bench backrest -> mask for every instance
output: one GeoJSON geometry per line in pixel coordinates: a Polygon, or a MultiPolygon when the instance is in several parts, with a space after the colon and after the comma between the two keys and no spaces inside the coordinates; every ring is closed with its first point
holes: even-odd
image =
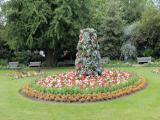
{"type": "Polygon", "coordinates": [[[41,62],[30,62],[29,66],[32,67],[40,67],[41,66],[41,62]]]}
{"type": "Polygon", "coordinates": [[[8,65],[9,68],[17,68],[19,64],[19,62],[9,62],[8,65]]]}
{"type": "Polygon", "coordinates": [[[151,57],[137,57],[137,61],[140,62],[151,62],[151,57]]]}

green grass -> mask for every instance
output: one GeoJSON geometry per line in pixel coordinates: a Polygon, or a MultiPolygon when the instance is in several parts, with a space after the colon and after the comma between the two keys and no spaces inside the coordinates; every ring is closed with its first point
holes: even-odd
{"type": "MultiPolygon", "coordinates": [[[[62,103],[49,103],[33,101],[20,95],[18,92],[22,85],[37,78],[28,78],[16,80],[12,80],[12,79],[6,75],[12,71],[0,71],[0,120],[159,120],[160,116],[160,76],[150,72],[155,68],[151,67],[128,67],[126,68],[117,68],[126,71],[133,71],[141,75],[145,76],[146,80],[147,80],[148,84],[147,88],[143,90],[129,96],[120,98],[115,100],[102,102],[77,104],[75,103],[68,104],[62,103]]],[[[73,68],[56,68],[58,69],[46,70],[47,74],[53,74],[54,73],[67,71],[73,68]]]]}

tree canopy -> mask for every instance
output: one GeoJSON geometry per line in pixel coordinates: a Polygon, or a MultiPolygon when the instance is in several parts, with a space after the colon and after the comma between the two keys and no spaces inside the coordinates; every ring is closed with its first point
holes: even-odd
{"type": "Polygon", "coordinates": [[[64,49],[75,50],[75,49],[77,42],[78,37],[77,36],[79,32],[79,29],[82,28],[88,19],[87,12],[88,14],[88,10],[85,4],[84,0],[33,0],[11,0],[5,3],[4,9],[7,19],[6,29],[8,38],[8,44],[13,48],[19,49],[23,48],[37,49],[41,49],[45,51],[47,55],[47,57],[51,57],[49,61],[48,65],[53,65],[53,60],[51,62],[51,59],[56,59],[56,52],[60,49],[64,49]],[[53,54],[55,55],[54,58],[53,58],[53,54]]]}
{"type": "Polygon", "coordinates": [[[120,57],[120,48],[122,44],[122,40],[123,32],[124,20],[123,22],[122,16],[121,5],[116,1],[110,1],[109,6],[108,4],[108,9],[106,9],[106,13],[104,17],[101,25],[100,32],[102,37],[101,38],[100,44],[101,46],[101,50],[102,56],[107,57],[105,56],[112,58],[110,59],[115,59],[120,57]]]}
{"type": "Polygon", "coordinates": [[[159,0],[139,0],[141,1],[133,0],[78,0],[10,0],[5,2],[2,0],[1,3],[3,3],[2,7],[2,11],[0,11],[1,25],[4,26],[0,28],[2,32],[0,38],[2,39],[3,36],[7,36],[6,42],[10,47],[11,49],[20,51],[21,50],[43,50],[46,55],[46,62],[48,66],[53,66],[57,61],[60,57],[64,55],[64,52],[70,53],[70,55],[75,56],[76,52],[76,47],[78,40],[79,30],[85,28],[91,27],[97,30],[98,38],[101,48],[100,50],[103,57],[109,57],[112,59],[119,59],[121,54],[123,54],[121,48],[126,48],[126,44],[130,47],[136,47],[137,53],[144,56],[151,55],[155,57],[159,56],[159,35],[160,31],[159,26],[159,12],[159,0]],[[128,37],[125,33],[129,33],[128,37]],[[132,29],[134,26],[134,30],[132,29]]]}
{"type": "Polygon", "coordinates": [[[148,8],[146,11],[143,12],[142,17],[138,25],[137,31],[135,37],[135,41],[136,39],[138,49],[142,51],[141,52],[140,55],[147,56],[152,56],[157,57],[155,56],[160,56],[160,36],[159,38],[160,34],[160,11],[157,9],[153,7],[148,8]]]}

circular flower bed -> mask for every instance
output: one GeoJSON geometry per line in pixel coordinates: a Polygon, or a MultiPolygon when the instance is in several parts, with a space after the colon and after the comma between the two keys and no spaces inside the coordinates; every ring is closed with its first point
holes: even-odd
{"type": "Polygon", "coordinates": [[[24,86],[23,87],[21,91],[24,95],[29,97],[47,101],[66,102],[89,102],[105,100],[111,99],[130,94],[131,93],[141,89],[145,87],[146,83],[144,79],[145,78],[139,77],[131,73],[125,72],[121,72],[117,70],[110,70],[104,69],[101,76],[77,76],[75,71],[72,71],[67,73],[59,74],[47,77],[33,82],[24,86]]]}

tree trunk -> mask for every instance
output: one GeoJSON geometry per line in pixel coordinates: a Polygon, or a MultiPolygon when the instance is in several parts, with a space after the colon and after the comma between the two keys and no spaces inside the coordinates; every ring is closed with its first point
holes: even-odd
{"type": "Polygon", "coordinates": [[[55,64],[54,59],[54,49],[48,49],[46,52],[46,66],[49,67],[53,67],[55,65],[54,62],[55,64]]]}

